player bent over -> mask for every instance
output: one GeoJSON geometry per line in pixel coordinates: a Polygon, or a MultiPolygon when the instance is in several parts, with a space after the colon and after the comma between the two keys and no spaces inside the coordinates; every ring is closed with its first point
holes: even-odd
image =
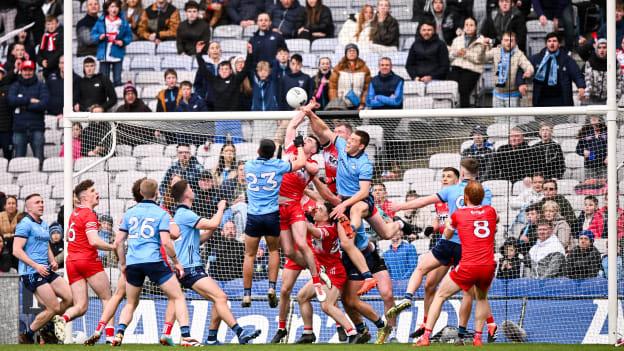
{"type": "Polygon", "coordinates": [[[261,140],[258,150],[258,159],[247,161],[245,165],[245,178],[247,182],[246,194],[248,201],[247,221],[245,231],[245,254],[243,268],[243,275],[244,293],[241,305],[245,307],[251,307],[251,290],[254,264],[260,240],[264,235],[269,251],[268,281],[277,282],[280,260],[280,221],[278,201],[278,194],[284,174],[302,169],[306,163],[305,154],[303,150],[304,138],[300,136],[294,139],[294,145],[298,148],[297,159],[293,162],[273,158],[276,150],[276,145],[272,140],[266,139],[261,140]]]}
{"type": "Polygon", "coordinates": [[[415,346],[430,346],[430,335],[439,316],[443,302],[462,289],[467,294],[473,287],[477,303],[475,315],[475,332],[473,346],[482,346],[481,337],[485,321],[490,313],[487,293],[495,274],[496,266],[494,259],[494,244],[497,221],[497,213],[490,205],[481,206],[485,193],[480,183],[476,181],[471,181],[466,185],[464,199],[465,207],[457,210],[452,214],[444,234],[446,238],[450,239],[456,230],[462,243],[461,264],[456,266],[442,282],[430,307],[429,316],[424,333],[415,346]]]}
{"type": "MultiPolygon", "coordinates": [[[[84,315],[87,311],[89,299],[88,294],[89,287],[95,292],[102,302],[104,308],[111,298],[111,290],[108,276],[105,272],[97,250],[113,251],[115,247],[99,237],[99,222],[94,209],[99,203],[99,194],[96,190],[92,180],[87,179],[79,183],[74,189],[74,195],[78,202],[69,219],[69,225],[66,236],[68,243],[67,247],[66,270],[68,279],[72,292],[74,303],[62,316],[65,323],[84,315]]],[[[112,335],[113,321],[111,317],[109,331],[112,335]]]]}
{"type": "Polygon", "coordinates": [[[260,334],[260,330],[245,330],[240,327],[227,304],[228,300],[227,296],[215,282],[205,272],[200,255],[200,245],[207,240],[218,227],[221,221],[226,205],[226,200],[221,200],[217,206],[218,210],[210,220],[200,217],[191,209],[195,196],[191,188],[186,180],[181,180],[171,187],[171,195],[178,205],[173,219],[180,228],[180,237],[175,243],[175,248],[180,262],[184,268],[184,276],[179,280],[185,289],[192,289],[205,298],[210,299],[213,303],[213,320],[216,314],[219,318],[216,322],[217,328],[211,329],[213,335],[209,335],[208,342],[213,345],[217,343],[216,334],[220,320],[224,321],[238,337],[239,344],[246,344],[260,334]]]}
{"type": "Polygon", "coordinates": [[[13,254],[19,261],[18,273],[24,287],[32,292],[43,309],[27,327],[24,333],[20,334],[20,343],[34,344],[34,334],[55,317],[55,338],[60,341],[64,340],[64,325],[58,315],[62,314],[72,303],[72,293],[67,282],[54,272],[59,269],[49,245],[50,237],[48,224],[41,218],[44,211],[44,200],[39,194],[30,194],[25,199],[26,216],[17,224],[13,246],[13,254]]]}
{"type": "Polygon", "coordinates": [[[152,179],[141,181],[140,192],[144,200],[126,212],[119,229],[122,233],[121,241],[128,240],[128,252],[125,258],[120,256],[122,270],[126,275],[126,289],[127,303],[121,313],[118,330],[112,343],[113,346],[121,346],[125,330],[132,319],[135,310],[138,304],[141,291],[146,275],[153,282],[159,285],[168,298],[174,302],[176,317],[180,325],[182,339],[181,346],[196,346],[200,342],[190,337],[189,318],[185,298],[178,281],[174,275],[164,262],[160,251],[161,243],[173,263],[175,271],[182,278],[184,274],[184,269],[178,260],[169,234],[171,217],[168,213],[157,205],[155,201],[158,196],[158,183],[152,179]]]}
{"type": "MultiPolygon", "coordinates": [[[[331,282],[332,286],[326,286],[327,292],[327,299],[321,303],[322,310],[344,328],[350,342],[354,342],[357,333],[353,326],[343,312],[336,305],[346,280],[346,271],[342,264],[340,250],[340,237],[345,237],[344,229],[340,226],[332,223],[329,214],[332,208],[330,203],[317,205],[313,212],[315,225],[307,224],[307,231],[312,238],[311,245],[319,270],[323,267],[331,282]]],[[[304,333],[296,343],[312,343],[316,341],[316,337],[313,332],[313,312],[311,300],[315,294],[314,283],[310,280],[299,292],[297,296],[304,325],[304,333]]]]}

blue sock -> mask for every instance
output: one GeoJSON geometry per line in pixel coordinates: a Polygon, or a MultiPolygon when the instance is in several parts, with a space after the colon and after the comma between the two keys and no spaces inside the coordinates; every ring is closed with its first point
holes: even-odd
{"type": "Polygon", "coordinates": [[[460,338],[464,338],[467,332],[467,331],[465,326],[458,326],[458,337],[460,338]]]}
{"type": "MultiPolygon", "coordinates": [[[[243,328],[238,325],[240,324],[236,324],[231,327],[231,329],[237,334],[235,335],[240,336],[243,331],[243,328]]],[[[216,339],[216,336],[215,337],[216,339]]]]}
{"type": "Polygon", "coordinates": [[[413,293],[408,293],[407,291],[404,295],[404,298],[411,301],[412,299],[413,301],[413,293]]]}
{"type": "Polygon", "coordinates": [[[210,329],[209,328],[207,340],[210,342],[218,341],[217,340],[217,336],[218,330],[210,329]]]}
{"type": "Polygon", "coordinates": [[[244,296],[251,296],[251,288],[244,288],[244,296]]]}
{"type": "Polygon", "coordinates": [[[190,337],[190,330],[189,326],[182,326],[180,327],[181,335],[184,338],[186,338],[190,337]]]}
{"type": "Polygon", "coordinates": [[[370,271],[366,271],[368,272],[361,273],[361,275],[364,279],[368,279],[373,277],[370,271]]]}
{"type": "Polygon", "coordinates": [[[385,326],[385,322],[381,319],[383,318],[379,318],[378,320],[374,322],[374,323],[377,328],[381,328],[385,326]]]}
{"type": "Polygon", "coordinates": [[[119,333],[123,335],[124,334],[127,327],[127,325],[123,324],[119,324],[118,327],[117,333],[119,333]]]}
{"type": "Polygon", "coordinates": [[[361,323],[356,324],[356,326],[355,326],[358,333],[359,333],[363,332],[366,328],[365,322],[364,324],[363,322],[361,323]]]}
{"type": "Polygon", "coordinates": [[[269,289],[271,289],[275,290],[276,288],[276,282],[274,281],[269,281],[268,285],[269,289]]]}

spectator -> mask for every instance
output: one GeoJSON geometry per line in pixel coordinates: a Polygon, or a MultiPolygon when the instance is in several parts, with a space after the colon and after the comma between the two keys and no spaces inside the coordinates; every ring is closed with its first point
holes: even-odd
{"type": "Polygon", "coordinates": [[[496,72],[493,76],[494,81],[493,104],[494,107],[518,107],[521,96],[526,96],[527,92],[527,85],[523,80],[530,78],[533,74],[533,67],[522,51],[516,45],[516,33],[512,32],[505,32],[502,36],[501,43],[499,47],[489,50],[486,54],[486,61],[493,60],[493,66],[496,67],[496,72]]]}
{"type": "Polygon", "coordinates": [[[387,191],[384,183],[379,182],[373,185],[372,194],[375,206],[384,213],[387,217],[392,218],[395,216],[395,212],[390,209],[392,202],[387,199],[387,191]]]}
{"type": "MultiPolygon", "coordinates": [[[[200,72],[205,72],[201,70],[197,70],[193,84],[193,87],[196,94],[205,99],[208,110],[213,110],[214,106],[215,96],[208,78],[206,75],[200,75],[200,72]]],[[[208,44],[208,62],[205,63],[207,72],[209,71],[216,75],[218,74],[218,65],[223,61],[221,47],[218,42],[213,41],[208,44]]],[[[197,54],[197,47],[196,52],[197,54]]]]}
{"type": "Polygon", "coordinates": [[[192,93],[192,84],[188,81],[184,81],[180,84],[179,95],[176,99],[176,106],[174,110],[178,112],[199,112],[206,111],[207,109],[205,102],[200,96],[195,93],[192,93]]]}
{"type": "MultiPolygon", "coordinates": [[[[250,71],[250,75],[252,90],[252,96],[251,111],[275,111],[279,109],[277,100],[278,82],[272,72],[270,64],[266,61],[260,61],[256,66],[255,74],[250,71]]],[[[258,124],[263,125],[264,121],[254,121],[254,127],[258,124]]]]}
{"type": "Polygon", "coordinates": [[[17,4],[18,0],[5,0],[0,3],[0,26],[4,28],[4,33],[9,33],[15,29],[15,21],[17,13],[17,4]]]}
{"type": "Polygon", "coordinates": [[[517,127],[513,127],[510,131],[508,143],[499,147],[493,155],[493,161],[491,166],[492,176],[493,179],[502,179],[507,180],[513,183],[523,179],[532,175],[534,162],[532,150],[525,141],[523,131],[517,127]]]}
{"type": "MultiPolygon", "coordinates": [[[[622,254],[621,241],[618,240],[617,253],[616,259],[617,279],[619,280],[624,279],[624,271],[623,267],[622,254]]],[[[606,247],[606,254],[603,255],[601,259],[602,272],[600,273],[604,278],[608,277],[608,249],[608,241],[605,241],[606,247]]]]}
{"type": "Polygon", "coordinates": [[[541,220],[537,226],[537,234],[538,238],[535,244],[529,251],[529,255],[531,262],[531,267],[532,277],[540,279],[558,277],[564,274],[565,260],[565,251],[558,238],[552,234],[552,225],[547,221],[541,220]]]}
{"type": "Polygon", "coordinates": [[[218,25],[221,21],[225,5],[223,0],[201,0],[199,4],[200,17],[209,24],[209,27],[213,28],[218,25]]]}
{"type": "Polygon", "coordinates": [[[552,20],[554,31],[558,31],[560,27],[559,25],[562,24],[564,29],[565,39],[564,44],[568,51],[574,50],[575,40],[574,15],[571,0],[559,0],[555,1],[547,0],[532,0],[533,8],[538,17],[539,21],[542,26],[546,26],[548,20],[552,20]]]}
{"type": "Polygon", "coordinates": [[[24,61],[31,60],[31,56],[33,59],[36,57],[33,52],[32,56],[27,50],[24,43],[17,42],[19,43],[15,43],[9,52],[10,53],[7,57],[5,68],[7,73],[8,78],[11,83],[15,81],[19,75],[22,64],[24,61]]]}
{"type": "Polygon", "coordinates": [[[43,163],[44,159],[44,145],[45,141],[44,137],[45,125],[44,121],[45,109],[48,103],[49,97],[48,91],[44,83],[39,81],[34,73],[35,69],[35,62],[28,60],[22,63],[20,72],[21,74],[17,81],[10,86],[8,94],[8,99],[9,107],[13,109],[13,142],[16,157],[26,157],[26,145],[30,144],[33,155],[43,163]]]}
{"type": "Polygon", "coordinates": [[[218,186],[222,185],[227,180],[232,180],[236,178],[237,167],[236,156],[236,149],[234,144],[229,143],[225,143],[221,148],[218,163],[216,167],[213,172],[213,178],[218,186]]]}
{"type": "MultiPolygon", "coordinates": [[[[113,218],[109,215],[99,215],[99,220],[100,226],[98,234],[103,241],[107,243],[113,243],[115,239],[113,232],[113,218]]],[[[112,256],[109,251],[98,250],[98,255],[102,261],[104,267],[113,267],[113,260],[112,256]]]]}
{"type": "Polygon", "coordinates": [[[556,201],[548,200],[544,202],[542,207],[543,219],[550,222],[552,227],[552,231],[553,235],[557,237],[567,252],[571,250],[573,246],[573,242],[571,234],[571,229],[570,225],[566,222],[564,217],[560,213],[560,208],[556,201]]]}
{"type": "Polygon", "coordinates": [[[132,33],[132,40],[135,41],[140,39],[138,35],[138,28],[140,20],[145,10],[142,4],[142,0],[126,0],[122,5],[122,13],[125,14],[125,18],[129,25],[131,29],[132,33]]]}
{"type": "Polygon", "coordinates": [[[449,8],[444,0],[434,0],[431,2],[430,13],[431,16],[424,17],[423,21],[433,21],[435,25],[435,32],[439,35],[440,39],[448,45],[450,45],[457,35],[457,30],[463,25],[463,18],[457,13],[449,8]]]}
{"type": "Polygon", "coordinates": [[[91,39],[91,32],[98,19],[100,8],[100,4],[98,0],[86,0],[86,13],[84,17],[77,22],[76,27],[77,51],[75,55],[79,57],[88,56],[94,56],[97,54],[98,42],[91,39]]]}
{"type": "Polygon", "coordinates": [[[367,4],[362,6],[357,18],[349,18],[344,24],[338,36],[339,43],[341,46],[345,46],[349,44],[355,44],[361,47],[369,48],[372,43],[370,35],[374,13],[373,7],[367,4]]]}
{"type": "Polygon", "coordinates": [[[61,0],[44,0],[42,7],[42,11],[45,17],[46,16],[52,16],[57,17],[63,14],[63,5],[61,0]]]}
{"type": "Polygon", "coordinates": [[[477,24],[475,18],[469,17],[464,22],[463,34],[456,37],[452,42],[449,54],[451,67],[448,78],[457,82],[459,90],[461,108],[470,107],[470,97],[483,72],[483,67],[486,49],[490,46],[484,37],[477,37],[477,24]]]}
{"type": "Polygon", "coordinates": [[[240,161],[240,159],[237,163],[236,176],[235,178],[229,178],[224,181],[221,186],[221,190],[225,199],[231,204],[242,203],[246,203],[246,185],[245,170],[244,172],[245,161],[240,161]]]}
{"type": "Polygon", "coordinates": [[[137,91],[134,85],[130,81],[124,86],[123,95],[123,104],[117,108],[116,112],[152,112],[150,108],[143,102],[143,100],[137,97],[138,95],[137,91]]]}
{"type": "Polygon", "coordinates": [[[132,33],[129,25],[125,18],[119,16],[119,12],[121,8],[121,0],[108,0],[104,5],[104,12],[106,15],[101,16],[94,27],[91,35],[93,40],[98,42],[97,58],[100,63],[100,71],[106,78],[110,78],[111,69],[112,70],[114,86],[122,86],[121,75],[122,65],[125,54],[125,47],[131,43],[132,39],[132,33]]]}
{"type": "Polygon", "coordinates": [[[607,175],[607,129],[602,117],[594,115],[589,117],[589,122],[582,127],[577,136],[578,142],[576,148],[576,153],[584,158],[585,179],[605,179],[607,175]]]}
{"type": "Polygon", "coordinates": [[[87,111],[92,105],[100,105],[106,112],[117,104],[117,97],[111,81],[106,77],[100,73],[95,73],[96,67],[95,59],[91,57],[87,57],[83,62],[83,69],[84,75],[77,84],[79,88],[74,90],[74,111],[87,111]]]}
{"type": "Polygon", "coordinates": [[[9,248],[2,237],[0,237],[0,273],[7,273],[11,272],[12,266],[13,257],[10,251],[9,252],[9,248]]]}
{"type": "Polygon", "coordinates": [[[293,110],[288,104],[286,100],[287,91],[295,87],[303,88],[307,92],[308,101],[313,96],[314,88],[314,82],[310,76],[302,72],[303,62],[302,56],[298,54],[291,55],[289,62],[290,72],[286,72],[279,82],[279,96],[281,97],[280,102],[280,108],[283,110],[293,110]]]}
{"type": "Polygon", "coordinates": [[[306,0],[305,17],[305,22],[303,26],[297,30],[298,37],[313,41],[319,38],[330,38],[334,36],[334,25],[331,11],[327,6],[323,5],[322,0],[306,0]]]}
{"type": "MultiPolygon", "coordinates": [[[[584,76],[587,87],[585,93],[588,98],[587,104],[605,104],[607,97],[607,43],[606,39],[599,39],[596,44],[594,52],[591,55],[585,65],[584,72],[584,76]]],[[[621,95],[621,89],[623,82],[623,76],[620,72],[617,76],[617,90],[616,94],[619,98],[621,95]]]]}
{"type": "Polygon", "coordinates": [[[198,183],[200,175],[204,171],[204,167],[199,162],[196,157],[191,155],[190,145],[181,143],[177,147],[177,156],[178,160],[173,163],[166,172],[163,180],[160,185],[159,190],[161,194],[165,193],[167,186],[171,181],[171,177],[175,174],[179,174],[182,178],[188,182],[192,188],[194,192],[198,192],[198,183]]]}
{"type": "Polygon", "coordinates": [[[224,224],[220,234],[210,238],[206,244],[206,249],[209,253],[209,263],[208,274],[215,279],[219,281],[229,281],[242,277],[242,272],[244,252],[244,243],[237,240],[237,233],[236,228],[233,222],[229,221],[224,224]]]}
{"type": "Polygon", "coordinates": [[[63,115],[64,81],[64,57],[62,54],[59,60],[59,67],[57,71],[51,72],[45,80],[46,86],[50,95],[48,103],[46,107],[46,114],[55,116],[60,119],[63,115]]]}
{"type": "Polygon", "coordinates": [[[64,268],[64,252],[63,229],[59,223],[55,222],[49,226],[49,236],[50,234],[49,246],[53,256],[59,268],[64,268]]]}
{"type": "Polygon", "coordinates": [[[11,161],[13,153],[12,134],[12,117],[11,110],[8,103],[8,94],[10,86],[10,82],[6,70],[4,66],[0,64],[0,149],[2,149],[4,159],[11,161]]]}
{"type": "Polygon", "coordinates": [[[510,207],[514,209],[521,209],[521,213],[529,206],[533,204],[539,203],[543,198],[543,193],[544,177],[541,173],[537,172],[532,175],[531,180],[531,187],[524,190],[516,197],[510,202],[510,207]]]}
{"type": "Polygon", "coordinates": [[[490,179],[490,164],[493,153],[493,144],[488,140],[488,136],[485,129],[481,125],[476,125],[473,129],[470,135],[473,141],[469,148],[462,151],[462,158],[475,158],[479,163],[479,179],[483,181],[490,179]]]}
{"type": "Polygon", "coordinates": [[[318,69],[317,74],[313,78],[315,87],[315,91],[314,96],[316,101],[319,105],[319,109],[323,110],[329,102],[328,92],[329,88],[329,80],[331,75],[332,67],[332,63],[330,57],[320,57],[318,63],[318,69]]]}
{"type": "Polygon", "coordinates": [[[327,109],[356,109],[360,110],[364,108],[369,84],[371,79],[370,71],[365,62],[359,58],[359,50],[356,44],[348,44],[345,48],[345,55],[335,67],[330,78],[328,95],[331,102],[327,105],[327,109]]]}
{"type": "Polygon", "coordinates": [[[204,170],[199,177],[198,186],[199,189],[196,195],[196,201],[194,201],[196,210],[200,217],[210,218],[217,212],[217,205],[221,198],[220,189],[216,185],[213,178],[212,172],[208,170],[204,170]]]}
{"type": "Polygon", "coordinates": [[[449,56],[447,47],[440,39],[436,33],[434,24],[430,21],[419,22],[418,33],[414,42],[410,48],[406,64],[406,68],[411,79],[425,83],[435,80],[441,80],[445,79],[449,68],[449,56]]]}
{"type": "Polygon", "coordinates": [[[273,31],[279,33],[286,39],[296,38],[299,31],[303,26],[305,22],[305,9],[295,0],[279,0],[279,2],[269,10],[270,15],[272,22],[273,31]]]}
{"type": "Polygon", "coordinates": [[[387,52],[388,51],[396,51],[399,47],[399,40],[400,36],[399,29],[399,23],[390,13],[390,4],[389,0],[378,0],[377,5],[377,10],[372,21],[370,34],[370,38],[375,45],[382,46],[381,51],[387,52]]]}
{"type": "Polygon", "coordinates": [[[179,89],[177,85],[177,72],[173,69],[170,68],[165,71],[164,75],[165,83],[165,89],[161,90],[156,96],[157,102],[157,112],[171,112],[176,110],[177,104],[179,97],[179,89]]]}
{"type": "MultiPolygon", "coordinates": [[[[423,231],[427,232],[425,228],[431,228],[434,219],[432,215],[430,210],[426,208],[419,209],[414,209],[401,211],[396,213],[396,215],[403,220],[403,221],[411,226],[411,234],[407,236],[408,241],[413,241],[419,238],[417,234],[423,232],[423,231]]],[[[413,190],[409,190],[405,196],[405,202],[407,202],[418,198],[418,194],[413,190]]]]}
{"type": "Polygon", "coordinates": [[[176,41],[178,54],[185,54],[193,57],[196,53],[195,48],[196,43],[200,41],[205,43],[209,43],[211,38],[210,29],[210,25],[205,21],[198,18],[199,12],[199,6],[197,2],[193,0],[189,0],[185,5],[184,9],[186,13],[186,20],[181,23],[177,30],[176,41]]]}
{"type": "Polygon", "coordinates": [[[506,240],[500,248],[500,255],[503,256],[499,259],[498,270],[496,277],[499,279],[517,279],[521,277],[521,261],[516,240],[512,238],[506,240]]]}
{"type": "MultiPolygon", "coordinates": [[[[524,258],[528,258],[528,253],[530,248],[534,246],[537,240],[537,225],[541,218],[541,206],[538,204],[532,204],[527,207],[525,211],[526,217],[526,223],[520,232],[518,239],[518,252],[526,257],[524,258]]],[[[530,260],[524,260],[527,261],[530,263],[530,260]]]]}
{"type": "MultiPolygon", "coordinates": [[[[84,128],[82,132],[83,138],[81,145],[82,150],[80,155],[93,157],[96,156],[102,156],[106,155],[111,146],[112,141],[110,135],[110,125],[106,122],[89,122],[86,128],[84,128]]],[[[94,113],[101,113],[105,112],[101,106],[96,104],[89,107],[89,112],[94,113]]],[[[62,223],[62,220],[57,222],[62,223]]]]}
{"type": "Polygon", "coordinates": [[[34,25],[27,31],[33,35],[34,40],[38,40],[43,36],[45,29],[45,16],[42,10],[43,0],[17,1],[18,9],[15,19],[15,27],[20,28],[34,22],[34,25]]]}
{"type": "Polygon", "coordinates": [[[15,229],[19,221],[20,214],[17,207],[17,195],[8,194],[6,198],[4,209],[4,211],[0,212],[0,239],[2,239],[5,245],[5,251],[8,251],[12,258],[11,267],[17,269],[18,264],[18,260],[12,256],[13,244],[15,233],[15,229]]]}
{"type": "Polygon", "coordinates": [[[43,76],[47,78],[49,74],[58,70],[60,57],[63,55],[63,27],[60,26],[58,20],[55,16],[46,16],[45,26],[46,30],[42,37],[37,58],[37,62],[43,69],[43,76]]]}
{"type": "Polygon", "coordinates": [[[515,6],[516,1],[508,0],[498,0],[498,8],[492,12],[490,16],[487,16],[481,28],[481,34],[491,40],[491,46],[501,45],[506,34],[510,32],[514,33],[517,40],[519,51],[526,52],[526,38],[527,30],[525,18],[520,9],[515,6]]]}
{"type": "Polygon", "coordinates": [[[578,232],[578,224],[575,212],[570,203],[563,195],[558,194],[558,188],[556,180],[552,179],[545,179],[543,186],[543,194],[544,196],[542,200],[539,204],[540,207],[544,205],[545,202],[550,200],[556,202],[559,207],[559,211],[563,216],[570,227],[574,232],[578,232]]]}
{"type": "Polygon", "coordinates": [[[235,24],[239,24],[241,27],[246,28],[254,25],[256,19],[264,9],[264,0],[231,0],[226,7],[227,13],[231,22],[235,24]]]}
{"type": "Polygon", "coordinates": [[[541,122],[539,132],[540,141],[532,146],[534,154],[534,162],[536,170],[544,175],[544,178],[551,179],[562,179],[566,169],[565,160],[561,146],[552,139],[553,127],[549,122],[541,122]]]}
{"type": "MultiPolygon", "coordinates": [[[[81,135],[82,131],[82,127],[81,123],[74,123],[72,127],[72,158],[74,161],[82,157],[82,140],[81,142],[82,137],[81,135]]],[[[64,148],[62,143],[60,152],[58,157],[64,157],[64,148]]]]}
{"type": "MultiPolygon", "coordinates": [[[[403,109],[403,92],[404,80],[393,72],[393,68],[391,59],[387,57],[383,57],[379,59],[379,72],[377,76],[373,77],[369,86],[366,101],[366,107],[373,109],[403,109]]],[[[388,128],[388,132],[392,133],[399,121],[397,119],[394,124],[388,128]]]]}
{"type": "Polygon", "coordinates": [[[391,245],[389,249],[384,252],[383,256],[387,266],[390,276],[393,281],[402,280],[408,280],[416,267],[418,262],[418,255],[415,247],[403,239],[403,235],[402,231],[398,231],[391,239],[391,245]]]}
{"type": "Polygon", "coordinates": [[[602,238],[603,230],[605,225],[603,215],[598,206],[598,200],[594,195],[589,195],[584,198],[584,210],[581,211],[578,218],[578,226],[581,231],[591,231],[595,238],[602,238]]]}
{"type": "Polygon", "coordinates": [[[273,62],[272,67],[272,75],[278,84],[285,75],[290,72],[290,53],[288,48],[284,47],[280,47],[277,51],[275,58],[273,58],[271,62],[273,62]]]}
{"type": "Polygon", "coordinates": [[[594,233],[588,230],[583,230],[578,237],[578,245],[568,254],[566,261],[566,275],[572,279],[584,279],[597,277],[599,272],[602,268],[601,255],[600,253],[593,244],[594,240],[594,233]]]}
{"type": "MultiPolygon", "coordinates": [[[[624,39],[624,2],[620,1],[616,1],[616,9],[615,13],[616,23],[616,43],[621,43],[624,39]]],[[[601,25],[598,32],[598,38],[607,38],[607,27],[605,18],[603,17],[601,25]]]]}
{"type": "MultiPolygon", "coordinates": [[[[624,209],[620,208],[619,198],[616,197],[617,210],[617,214],[618,218],[616,223],[618,240],[622,239],[624,236],[624,209]]],[[[599,211],[602,215],[604,219],[604,225],[603,232],[606,239],[608,236],[608,195],[609,194],[605,193],[604,201],[603,203],[604,205],[599,211]]]]}
{"type": "Polygon", "coordinates": [[[560,50],[559,36],[555,33],[549,33],[546,37],[546,47],[537,54],[530,58],[531,63],[535,68],[535,74],[533,78],[533,106],[540,106],[544,107],[553,106],[574,106],[572,88],[572,81],[577,85],[579,99],[583,100],[585,96],[585,81],[583,75],[575,61],[569,56],[566,50],[560,50]]]}
{"type": "Polygon", "coordinates": [[[180,23],[180,15],[177,8],[165,0],[155,0],[155,2],[144,11],[139,21],[137,33],[140,39],[152,41],[157,45],[162,41],[173,40],[175,39],[178,31],[178,27],[180,23]]]}
{"type": "MultiPolygon", "coordinates": [[[[281,33],[272,31],[271,26],[271,16],[267,13],[260,13],[257,18],[258,29],[249,41],[252,47],[252,65],[254,66],[261,61],[273,62],[278,54],[278,49],[287,47],[285,40],[281,33]]],[[[284,63],[287,65],[287,58],[284,63]]]]}

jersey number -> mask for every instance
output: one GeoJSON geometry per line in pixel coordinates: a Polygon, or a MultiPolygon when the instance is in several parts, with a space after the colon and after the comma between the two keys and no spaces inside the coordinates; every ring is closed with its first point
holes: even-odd
{"type": "Polygon", "coordinates": [[[491,234],[488,221],[474,221],[474,232],[473,230],[474,235],[478,237],[479,238],[486,238],[491,234]]]}
{"type": "Polygon", "coordinates": [[[262,190],[269,191],[274,190],[278,185],[277,181],[274,179],[276,175],[275,172],[268,172],[266,173],[261,173],[260,176],[263,179],[265,179],[266,185],[261,186],[263,187],[258,186],[258,177],[252,173],[248,173],[246,176],[248,183],[248,189],[251,191],[258,191],[262,190]]]}
{"type": "Polygon", "coordinates": [[[152,224],[155,220],[154,218],[144,218],[140,225],[139,229],[139,221],[137,217],[131,217],[129,221],[130,225],[128,239],[135,239],[141,236],[142,238],[149,239],[155,235],[155,230],[152,224]]]}
{"type": "Polygon", "coordinates": [[[76,223],[72,222],[68,230],[67,237],[68,242],[71,242],[75,241],[76,237],[75,229],[74,228],[75,224],[76,223]]]}

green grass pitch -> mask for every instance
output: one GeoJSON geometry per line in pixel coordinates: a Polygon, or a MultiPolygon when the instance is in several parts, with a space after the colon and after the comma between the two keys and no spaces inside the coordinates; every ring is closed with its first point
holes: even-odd
{"type": "MultiPolygon", "coordinates": [[[[434,351],[441,350],[460,350],[527,351],[590,351],[615,350],[616,348],[610,345],[573,345],[551,344],[505,344],[485,345],[481,348],[475,348],[471,346],[459,347],[447,344],[438,344],[423,348],[413,348],[411,344],[359,345],[336,344],[290,345],[272,345],[268,344],[260,345],[242,345],[233,344],[215,347],[215,350],[238,350],[261,351],[313,351],[372,350],[396,351],[401,350],[430,350],[434,351]]],[[[90,347],[79,345],[47,345],[43,346],[33,345],[0,345],[0,350],[5,351],[45,351],[49,350],[66,351],[80,350],[83,351],[90,351],[111,350],[112,348],[107,345],[101,345],[90,347]]],[[[141,351],[170,350],[189,350],[189,348],[176,347],[172,348],[168,348],[157,344],[151,345],[122,345],[119,350],[141,351]]],[[[213,349],[210,347],[206,346],[207,349],[213,349]]]]}

